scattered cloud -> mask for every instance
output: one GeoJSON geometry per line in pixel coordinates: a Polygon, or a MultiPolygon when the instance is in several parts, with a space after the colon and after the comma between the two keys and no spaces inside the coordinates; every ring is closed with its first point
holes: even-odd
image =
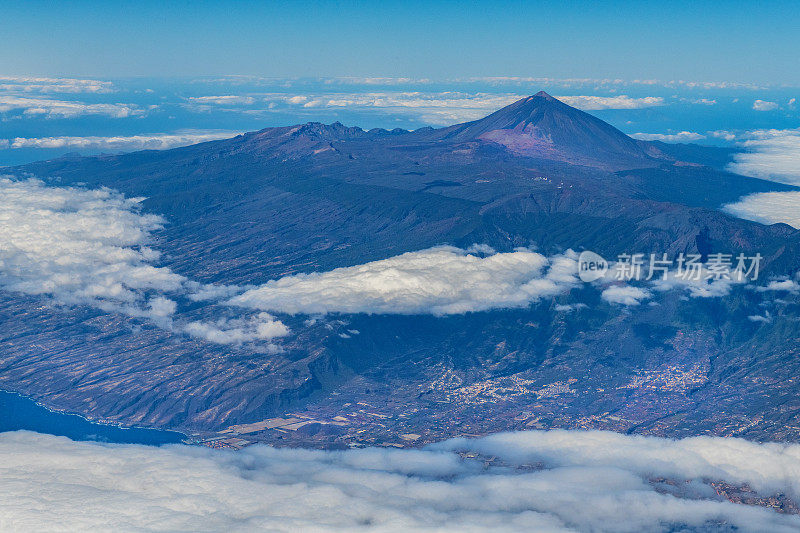
{"type": "Polygon", "coordinates": [[[601,298],[611,304],[618,304],[628,306],[633,306],[638,305],[644,300],[650,298],[650,292],[644,289],[637,287],[625,285],[612,285],[602,291],[601,298]]]}
{"type": "Polygon", "coordinates": [[[0,76],[0,91],[17,92],[56,93],[107,93],[115,91],[112,82],[92,79],[60,78],[21,76],[0,76]]]}
{"type": "Polygon", "coordinates": [[[326,272],[294,275],[270,281],[229,300],[231,304],[255,309],[293,314],[353,313],[419,314],[446,315],[500,308],[525,307],[538,299],[567,292],[578,284],[576,255],[571,252],[550,258],[526,249],[480,257],[454,247],[444,246],[405,254],[356,266],[340,268],[326,272]]]}
{"type": "Polygon", "coordinates": [[[723,210],[734,216],[766,224],[785,223],[800,230],[800,192],[791,191],[789,192],[779,192],[757,193],[746,196],[735,203],[723,206],[723,210]]]}
{"type": "Polygon", "coordinates": [[[347,93],[320,95],[299,95],[265,98],[270,103],[283,103],[305,109],[324,108],[347,108],[351,110],[365,109],[378,110],[389,114],[414,117],[431,124],[442,125],[477,119],[520,99],[523,95],[509,94],[467,93],[450,91],[433,93],[413,92],[347,93]]]}
{"type": "Polygon", "coordinates": [[[269,113],[279,111],[298,113],[311,113],[323,110],[378,111],[382,113],[412,118],[436,125],[442,125],[460,121],[474,120],[520,99],[523,95],[509,94],[470,93],[448,91],[431,93],[425,92],[375,92],[347,93],[343,92],[298,94],[272,93],[247,96],[245,101],[236,96],[215,96],[191,98],[187,105],[189,109],[205,112],[211,105],[222,106],[248,106],[243,112],[251,113],[269,113]],[[257,108],[258,102],[267,107],[257,108]]]}
{"type": "MultiPolygon", "coordinates": [[[[162,228],[165,221],[157,215],[140,213],[140,198],[129,199],[109,189],[90,190],[70,187],[49,187],[39,180],[0,179],[0,289],[49,297],[64,305],[84,305],[147,320],[166,330],[184,333],[210,342],[232,344],[266,341],[286,336],[289,328],[267,312],[307,315],[341,313],[449,315],[497,309],[525,307],[541,299],[564,294],[582,285],[577,276],[577,255],[571,251],[549,258],[525,248],[499,254],[486,245],[473,245],[467,250],[443,246],[412,252],[377,261],[328,271],[288,276],[254,287],[202,285],[157,265],[159,252],[150,247],[151,232],[162,228]],[[205,308],[211,317],[196,321],[178,312],[182,299],[210,302],[205,308]],[[231,315],[231,306],[259,311],[255,316],[231,315]]],[[[666,279],[649,283],[649,287],[658,291],[686,289],[692,297],[724,297],[736,282],[732,280],[709,280],[706,272],[696,281],[681,279],[671,273],[666,279]]],[[[649,289],[625,285],[605,286],[601,298],[612,304],[636,305],[652,296],[649,289]]],[[[576,310],[579,305],[561,306],[556,311],[576,310]]],[[[766,290],[777,290],[784,285],[770,284],[766,290]]]]}
{"type": "Polygon", "coordinates": [[[772,323],[772,319],[768,311],[767,313],[766,311],[765,315],[752,315],[748,316],[748,320],[749,320],[753,322],[768,323],[772,323]]]}
{"type": "Polygon", "coordinates": [[[242,132],[234,131],[207,131],[188,130],[177,132],[127,136],[89,137],[71,137],[67,136],[57,137],[0,139],[0,149],[40,148],[45,149],[65,148],[74,149],[126,151],[152,149],[157,150],[166,149],[233,137],[242,132]]]}
{"type": "Polygon", "coordinates": [[[793,280],[789,279],[784,279],[780,280],[772,280],[765,286],[757,288],[760,292],[772,291],[781,292],[788,292],[795,293],[800,292],[800,284],[793,280]]]}
{"type": "Polygon", "coordinates": [[[746,83],[730,82],[710,82],[683,80],[633,79],[629,80],[618,78],[562,78],[540,77],[497,76],[495,77],[476,77],[448,80],[458,82],[481,82],[496,85],[524,85],[574,87],[594,87],[599,89],[604,88],[612,90],[623,86],[657,86],[669,88],[702,89],[706,90],[717,89],[741,89],[754,90],[765,89],[765,86],[746,83]]]}
{"type": "Polygon", "coordinates": [[[433,82],[427,78],[395,77],[335,77],[333,78],[327,78],[323,79],[324,83],[331,84],[370,85],[368,86],[379,85],[407,85],[428,84],[433,82]]]}
{"type": "Polygon", "coordinates": [[[717,130],[715,131],[708,132],[708,135],[712,137],[722,139],[729,142],[733,141],[737,139],[737,134],[734,132],[726,130],[717,130]]]}
{"type": "Polygon", "coordinates": [[[752,106],[753,110],[760,111],[771,111],[777,109],[779,106],[779,104],[775,102],[756,99],[752,106]]]}
{"type": "Polygon", "coordinates": [[[260,313],[255,316],[247,319],[220,319],[214,322],[193,321],[184,326],[183,331],[195,337],[219,344],[240,344],[257,341],[269,340],[288,335],[290,330],[282,323],[267,313],[260,313]]]}
{"type": "Polygon", "coordinates": [[[663,292],[679,289],[685,289],[691,298],[715,298],[727,296],[734,285],[745,283],[746,280],[737,280],[732,277],[728,279],[727,278],[713,279],[707,270],[702,269],[696,279],[688,276],[680,277],[676,275],[676,272],[671,271],[665,279],[659,279],[651,282],[655,290],[663,292]]]}
{"type": "Polygon", "coordinates": [[[226,95],[222,96],[212,96],[192,97],[188,98],[189,101],[200,104],[231,105],[251,105],[256,102],[256,98],[250,96],[236,95],[226,95]]]}
{"type": "Polygon", "coordinates": [[[733,438],[696,437],[679,440],[623,435],[608,432],[555,430],[499,434],[479,439],[455,439],[417,450],[368,449],[325,451],[253,446],[237,452],[179,445],[155,447],[90,443],[27,432],[0,433],[0,515],[5,529],[129,530],[210,531],[396,531],[405,530],[469,531],[473,530],[622,533],[709,529],[722,524],[738,531],[787,533],[800,529],[800,518],[767,508],[728,502],[709,484],[713,481],[751,487],[764,498],[780,492],[796,499],[800,472],[800,446],[789,444],[761,444],[733,438]],[[505,465],[484,464],[484,457],[495,457],[505,465]],[[476,459],[463,458],[459,453],[480,454],[476,459]]]}
{"type": "Polygon", "coordinates": [[[58,100],[40,97],[36,98],[10,95],[0,95],[0,113],[6,113],[14,111],[20,112],[27,116],[43,116],[47,118],[72,118],[85,115],[101,115],[113,118],[124,118],[144,114],[144,110],[132,104],[110,103],[95,103],[91,104],[75,101],[58,100]]]}
{"type": "Polygon", "coordinates": [[[583,309],[588,308],[588,305],[581,303],[576,303],[574,304],[557,304],[554,308],[556,312],[561,312],[568,313],[579,310],[583,309]]]}
{"type": "Polygon", "coordinates": [[[632,138],[649,141],[676,142],[690,142],[706,138],[705,135],[699,133],[687,131],[682,131],[677,133],[671,134],[645,133],[635,133],[630,135],[632,138]]]}
{"type": "MultiPolygon", "coordinates": [[[[207,111],[209,105],[253,107],[259,101],[266,105],[266,109],[248,109],[247,112],[302,111],[338,109],[379,111],[390,115],[411,117],[431,124],[442,125],[478,119],[526,96],[520,93],[473,93],[454,91],[430,92],[408,91],[381,91],[383,92],[286,94],[282,93],[243,96],[211,96],[190,98],[189,108],[199,111],[207,111]]],[[[558,96],[567,104],[586,110],[615,109],[636,109],[664,105],[664,99],[660,97],[632,98],[624,95],[616,96],[558,96]]]]}
{"type": "Polygon", "coordinates": [[[665,100],[661,97],[648,97],[634,98],[624,95],[617,96],[556,96],[556,98],[569,105],[587,111],[594,110],[617,109],[638,109],[665,105],[665,100]]]}

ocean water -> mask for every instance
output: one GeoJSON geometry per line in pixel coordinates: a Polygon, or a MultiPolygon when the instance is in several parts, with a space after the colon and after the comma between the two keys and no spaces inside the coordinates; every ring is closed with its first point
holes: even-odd
{"type": "Polygon", "coordinates": [[[0,432],[23,430],[68,437],[73,440],[153,445],[179,443],[188,437],[178,432],[144,428],[128,428],[92,422],[78,415],[61,413],[49,410],[26,397],[16,393],[0,391],[0,432]]]}

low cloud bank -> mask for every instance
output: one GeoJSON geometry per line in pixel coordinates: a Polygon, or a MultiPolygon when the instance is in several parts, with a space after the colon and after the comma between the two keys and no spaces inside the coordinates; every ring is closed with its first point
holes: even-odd
{"type": "Polygon", "coordinates": [[[421,314],[446,315],[500,308],[514,308],[525,307],[539,299],[565,293],[580,283],[577,278],[577,257],[573,252],[549,258],[526,249],[480,257],[454,247],[443,246],[409,253],[356,266],[340,268],[327,272],[293,275],[274,280],[231,299],[229,304],[261,310],[294,314],[354,313],[421,314]]]}
{"type": "Polygon", "coordinates": [[[757,193],[743,197],[738,202],[724,206],[723,210],[736,217],[759,222],[764,224],[785,223],[800,230],[800,192],[779,192],[757,193]]]}
{"type": "Polygon", "coordinates": [[[111,103],[99,103],[91,104],[75,101],[58,100],[44,97],[10,96],[0,95],[0,113],[19,112],[27,116],[41,116],[47,118],[72,118],[87,115],[101,115],[113,118],[124,118],[144,114],[144,110],[133,104],[111,103]]]}
{"type": "Polygon", "coordinates": [[[63,78],[40,77],[24,76],[0,76],[0,91],[28,92],[45,93],[104,93],[113,92],[114,88],[112,82],[108,81],[89,79],[63,78]]]}
{"type": "Polygon", "coordinates": [[[240,133],[231,131],[190,131],[145,135],[99,137],[100,136],[81,137],[69,136],[53,137],[0,139],[0,149],[20,149],[24,148],[57,149],[65,148],[95,150],[159,150],[173,148],[209,141],[234,137],[240,133]]]}
{"type": "Polygon", "coordinates": [[[788,532],[800,529],[800,517],[779,514],[771,509],[727,502],[706,482],[710,480],[750,486],[764,497],[780,492],[796,499],[800,478],[800,445],[755,444],[741,439],[703,437],[675,440],[621,435],[607,432],[555,430],[500,434],[476,440],[456,439],[418,450],[370,449],[330,452],[253,446],[237,453],[177,445],[154,447],[73,442],[67,439],[26,432],[0,433],[0,530],[38,530],[301,531],[402,531],[426,529],[441,531],[654,532],[690,529],[788,532]],[[652,481],[658,478],[674,479],[674,484],[652,481]],[[465,458],[464,452],[481,455],[475,459],[465,458]],[[486,457],[498,458],[484,467],[486,457]]]}
{"type": "Polygon", "coordinates": [[[647,133],[636,133],[629,135],[636,139],[648,141],[659,141],[671,143],[687,143],[706,138],[706,136],[697,132],[685,131],[671,134],[647,133]]]}
{"type": "MultiPolygon", "coordinates": [[[[289,110],[293,112],[323,109],[378,110],[398,116],[409,116],[434,125],[448,125],[459,122],[479,119],[526,96],[519,93],[500,94],[479,92],[445,91],[438,92],[420,91],[373,91],[355,93],[341,92],[298,94],[293,95],[280,93],[237,95],[215,95],[189,98],[187,106],[198,111],[205,111],[211,106],[221,106],[228,109],[239,107],[246,112],[259,112],[258,104],[267,107],[261,111],[289,110]]],[[[625,95],[607,96],[584,95],[580,96],[558,96],[557,98],[570,105],[587,111],[610,109],[637,109],[665,105],[663,97],[630,97],[625,95]]]]}
{"type": "Polygon", "coordinates": [[[646,97],[634,98],[624,95],[618,96],[557,96],[556,98],[569,105],[586,111],[612,109],[638,109],[666,105],[663,97],[646,97]]]}
{"type": "MultiPolygon", "coordinates": [[[[744,175],[795,185],[800,185],[800,129],[790,130],[756,130],[746,134],[746,139],[742,144],[748,151],[734,156],[734,162],[728,166],[728,170],[744,175]]],[[[720,136],[727,132],[718,132],[720,136]]]]}
{"type": "Polygon", "coordinates": [[[761,100],[762,99],[756,99],[752,105],[752,109],[756,111],[772,111],[778,109],[779,105],[777,102],[761,100]]]}
{"type": "MultiPolygon", "coordinates": [[[[577,254],[571,251],[548,257],[521,247],[511,252],[497,253],[487,245],[475,245],[466,250],[450,246],[429,248],[363,264],[339,268],[329,271],[286,276],[255,287],[203,285],[157,265],[161,254],[151,246],[151,234],[166,222],[159,216],[139,212],[140,199],[130,199],[112,190],[46,186],[42,181],[0,178],[0,289],[50,297],[65,305],[85,305],[148,320],[166,330],[183,333],[211,342],[229,344],[259,342],[286,336],[290,330],[269,312],[291,314],[425,314],[437,316],[526,307],[543,299],[562,295],[585,285],[578,279],[577,254]],[[208,319],[197,321],[179,313],[180,301],[207,301],[208,319]],[[257,311],[243,316],[242,308],[257,311]]],[[[692,297],[720,297],[728,295],[733,285],[745,280],[711,280],[704,270],[697,280],[680,279],[673,271],[667,277],[633,286],[614,280],[613,268],[594,288],[602,291],[601,298],[612,305],[634,306],[653,297],[655,291],[684,290],[692,297]]],[[[789,206],[787,212],[799,212],[789,206]]]]}
{"type": "Polygon", "coordinates": [[[161,228],[165,221],[160,216],[140,213],[138,198],[126,198],[119,193],[105,188],[93,190],[69,187],[50,187],[38,180],[15,180],[0,177],[0,289],[32,295],[47,296],[62,304],[91,306],[102,310],[145,319],[164,329],[182,332],[211,342],[236,344],[287,335],[288,328],[264,312],[248,319],[219,319],[212,322],[188,322],[176,317],[177,303],[174,298],[189,295],[206,288],[164,267],[155,266],[161,254],[150,246],[152,232],[161,228]]]}

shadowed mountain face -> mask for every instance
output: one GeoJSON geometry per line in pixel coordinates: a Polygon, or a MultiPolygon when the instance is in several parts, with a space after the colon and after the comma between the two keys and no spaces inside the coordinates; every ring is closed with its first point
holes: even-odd
{"type": "MultiPolygon", "coordinates": [[[[115,421],[211,433],[236,425],[301,413],[316,420],[341,422],[280,431],[267,428],[247,435],[247,439],[331,446],[364,441],[401,442],[399,435],[423,435],[414,443],[457,435],[530,427],[592,427],[670,435],[710,433],[797,440],[800,436],[786,421],[800,413],[800,396],[792,378],[799,373],[797,303],[789,298],[771,310],[770,320],[754,321],[747,317],[764,315],[769,294],[742,288],[723,298],[687,298],[679,291],[654,294],[655,305],[626,310],[602,300],[595,290],[585,288],[522,309],[486,311],[446,317],[346,314],[318,318],[279,316],[292,330],[281,353],[266,354],[249,346],[224,347],[182,337],[130,319],[80,308],[42,308],[40,298],[3,293],[0,302],[0,387],[30,394],[51,406],[115,421]]],[[[463,247],[484,243],[503,253],[525,245],[547,254],[588,248],[610,259],[622,253],[762,253],[766,276],[793,276],[800,263],[800,233],[786,225],[766,226],[730,217],[717,209],[748,193],[788,190],[792,187],[718,171],[720,151],[698,147],[672,147],[633,140],[606,123],[540,92],[474,122],[438,129],[386,131],[315,123],[262,130],[231,138],[172,150],[46,161],[8,170],[16,174],[32,174],[56,185],[108,186],[132,197],[146,197],[143,208],[168,220],[155,245],[163,254],[161,264],[195,281],[226,284],[259,284],[290,274],[327,271],[445,244],[463,247]]],[[[206,309],[199,304],[189,312],[201,317],[206,309]]]]}

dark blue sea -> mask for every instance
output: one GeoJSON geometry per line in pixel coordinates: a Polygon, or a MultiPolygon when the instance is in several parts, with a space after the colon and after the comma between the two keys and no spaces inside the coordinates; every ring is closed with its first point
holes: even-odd
{"type": "Polygon", "coordinates": [[[66,437],[74,440],[153,445],[159,445],[171,443],[179,443],[188,437],[178,432],[143,428],[129,428],[91,422],[80,416],[52,411],[41,406],[29,398],[16,393],[0,391],[0,432],[25,430],[66,437]]]}

